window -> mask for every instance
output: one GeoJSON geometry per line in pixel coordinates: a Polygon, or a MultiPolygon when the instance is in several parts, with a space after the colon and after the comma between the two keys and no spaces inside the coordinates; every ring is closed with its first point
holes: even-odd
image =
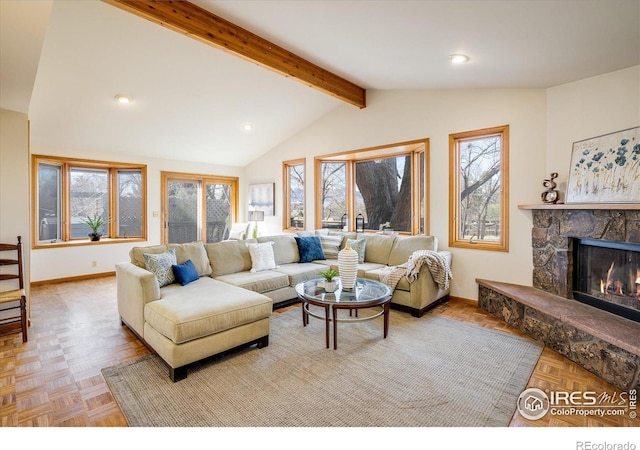
{"type": "Polygon", "coordinates": [[[34,194],[34,237],[35,247],[44,247],[88,243],[88,234],[92,231],[84,221],[87,217],[102,216],[106,224],[102,230],[103,242],[111,242],[118,239],[133,238],[146,239],[146,200],[145,196],[146,176],[146,166],[141,165],[34,155],[32,161],[35,183],[34,194]]]}
{"type": "Polygon", "coordinates": [[[320,196],[319,203],[321,206],[321,226],[316,228],[340,228],[341,224],[342,216],[347,213],[347,180],[346,176],[347,170],[347,164],[343,162],[328,162],[322,161],[320,164],[320,196]]]}
{"type": "Polygon", "coordinates": [[[238,178],[230,177],[162,172],[163,216],[162,239],[164,243],[183,243],[201,240],[206,243],[217,242],[228,238],[232,223],[237,220],[237,192],[238,178]]]}
{"type": "Polygon", "coordinates": [[[142,188],[143,184],[142,173],[138,170],[130,170],[125,169],[117,171],[117,175],[116,184],[117,194],[115,198],[116,206],[118,212],[116,224],[117,236],[142,236],[144,228],[142,218],[143,213],[141,200],[143,199],[142,188]]]}
{"type": "Polygon", "coordinates": [[[305,159],[300,159],[296,160],[286,161],[283,164],[283,188],[284,196],[283,203],[284,207],[283,222],[283,230],[301,230],[305,228],[305,159]]]}
{"type": "Polygon", "coordinates": [[[71,230],[70,239],[84,238],[89,231],[86,225],[82,220],[86,217],[92,217],[96,215],[102,216],[106,222],[109,217],[109,200],[108,177],[108,170],[102,169],[91,169],[71,167],[69,173],[70,181],[69,188],[70,192],[71,230]]]}
{"type": "Polygon", "coordinates": [[[475,248],[485,250],[508,251],[508,142],[509,126],[504,126],[460,133],[450,135],[450,212],[449,245],[453,247],[475,248]]]}
{"type": "Polygon", "coordinates": [[[403,233],[412,234],[428,232],[427,178],[428,140],[422,140],[320,157],[316,159],[316,228],[340,228],[346,226],[348,230],[356,230],[356,219],[361,215],[364,220],[364,230],[377,231],[384,227],[403,233]]]}

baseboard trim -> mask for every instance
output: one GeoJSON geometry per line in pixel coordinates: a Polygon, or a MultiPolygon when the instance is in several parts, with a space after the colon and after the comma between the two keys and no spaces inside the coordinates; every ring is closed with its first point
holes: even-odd
{"type": "Polygon", "coordinates": [[[38,286],[52,284],[57,284],[66,282],[77,281],[92,279],[103,278],[113,276],[115,276],[115,270],[110,272],[106,272],[94,274],[90,274],[71,277],[67,277],[63,278],[46,280],[36,281],[31,282],[29,286],[38,286]]]}
{"type": "Polygon", "coordinates": [[[462,297],[454,296],[450,296],[450,299],[453,300],[467,302],[471,302],[477,304],[478,302],[478,300],[477,299],[473,299],[462,297]]]}

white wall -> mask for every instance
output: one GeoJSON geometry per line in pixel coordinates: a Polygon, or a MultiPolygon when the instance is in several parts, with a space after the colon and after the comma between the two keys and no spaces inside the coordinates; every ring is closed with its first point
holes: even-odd
{"type": "Polygon", "coordinates": [[[546,145],[547,173],[558,172],[558,189],[561,194],[561,201],[565,200],[566,185],[571,159],[572,144],[574,142],[634,127],[640,126],[640,66],[635,66],[630,68],[591,78],[547,89],[547,141],[546,145]]]}
{"type": "Polygon", "coordinates": [[[476,278],[482,278],[531,285],[532,271],[531,238],[531,213],[517,209],[518,204],[539,203],[545,170],[546,114],[546,92],[540,90],[460,90],[438,91],[368,91],[368,107],[360,110],[347,105],[339,107],[300,133],[246,167],[245,183],[276,182],[276,216],[265,220],[263,233],[281,233],[282,213],[282,161],[306,156],[307,165],[307,228],[314,229],[314,177],[313,156],[425,138],[430,138],[430,232],[440,240],[440,248],[450,250],[454,253],[452,295],[467,298],[477,298],[476,278]],[[464,249],[448,248],[448,185],[449,179],[448,134],[496,126],[510,124],[510,240],[508,253],[464,249]]]}
{"type": "MultiPolygon", "coordinates": [[[[84,159],[138,163],[147,165],[147,241],[104,245],[99,244],[73,247],[64,247],[32,250],[31,277],[32,282],[61,279],[79,276],[97,274],[114,271],[116,263],[129,260],[128,252],[132,247],[159,244],[161,237],[161,217],[153,217],[153,211],[161,212],[161,171],[232,176],[240,178],[243,173],[243,168],[151,158],[140,159],[116,153],[110,154],[92,152],[90,149],[81,153],[68,152],[62,149],[35,147],[32,148],[32,154],[61,156],[84,159]],[[92,267],[93,260],[97,263],[96,267],[92,267]]],[[[245,197],[241,194],[239,202],[244,202],[245,197]]]]}
{"type": "MultiPolygon", "coordinates": [[[[22,236],[24,265],[25,271],[25,285],[28,290],[30,280],[29,271],[30,223],[29,194],[28,120],[26,114],[5,110],[0,110],[0,242],[15,243],[18,235],[22,236]]],[[[14,288],[4,284],[3,289],[14,288]]]]}
{"type": "MultiPolygon", "coordinates": [[[[261,226],[262,234],[281,233],[282,213],[282,161],[306,156],[308,186],[314,186],[313,156],[430,137],[431,233],[440,238],[441,248],[448,249],[448,134],[504,124],[510,124],[510,251],[506,253],[450,248],[454,254],[452,295],[477,299],[476,277],[531,285],[531,212],[517,209],[517,204],[539,204],[543,181],[552,170],[560,173],[559,181],[565,183],[570,162],[571,146],[574,141],[640,125],[640,65],[628,69],[543,90],[368,91],[368,108],[361,110],[348,105],[341,106],[243,169],[155,159],[142,161],[115,154],[94,153],[70,154],[63,149],[33,148],[32,153],[148,164],[148,244],[157,244],[160,239],[160,218],[152,218],[152,211],[160,211],[160,170],[240,176],[239,221],[246,217],[246,193],[249,183],[276,182],[276,216],[267,218],[261,226]]],[[[25,115],[2,110],[0,150],[0,239],[22,234],[29,243],[29,202],[27,121],[25,115]]],[[[49,280],[112,271],[114,263],[128,259],[129,247],[143,243],[32,250],[31,281],[49,280]],[[90,261],[98,261],[98,267],[92,269],[90,261]]],[[[314,228],[314,191],[308,187],[306,201],[309,229],[314,228]]]]}

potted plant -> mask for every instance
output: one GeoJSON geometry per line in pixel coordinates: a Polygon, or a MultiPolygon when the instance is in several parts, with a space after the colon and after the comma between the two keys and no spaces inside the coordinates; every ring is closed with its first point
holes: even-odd
{"type": "Polygon", "coordinates": [[[338,276],[339,276],[339,272],[336,270],[330,268],[318,274],[326,280],[323,284],[326,292],[334,292],[337,286],[337,282],[333,279],[338,276]]]}
{"type": "Polygon", "coordinates": [[[91,228],[92,232],[88,235],[91,241],[99,241],[102,234],[100,231],[102,227],[107,223],[103,216],[97,214],[92,217],[88,216],[82,221],[91,228]]]}

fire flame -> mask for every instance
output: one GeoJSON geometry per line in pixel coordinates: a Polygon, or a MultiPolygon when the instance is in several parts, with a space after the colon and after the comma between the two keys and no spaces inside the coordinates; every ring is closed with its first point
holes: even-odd
{"type": "MultiPolygon", "coordinates": [[[[621,279],[612,280],[612,276],[615,266],[615,262],[612,262],[607,272],[606,279],[600,279],[600,292],[604,294],[611,293],[625,296],[624,281],[621,279]]],[[[630,292],[626,295],[635,296],[640,301],[640,268],[636,268],[635,290],[631,285],[630,292]]],[[[629,277],[628,282],[632,282],[633,273],[629,273],[629,277]]]]}
{"type": "Polygon", "coordinates": [[[624,295],[623,290],[623,286],[622,281],[618,280],[616,280],[615,283],[615,289],[614,289],[617,294],[624,295]]]}
{"type": "Polygon", "coordinates": [[[606,293],[608,290],[608,288],[611,284],[611,274],[614,268],[614,262],[612,262],[610,267],[607,273],[606,283],[604,283],[604,287],[601,279],[601,293],[606,293]]]}

